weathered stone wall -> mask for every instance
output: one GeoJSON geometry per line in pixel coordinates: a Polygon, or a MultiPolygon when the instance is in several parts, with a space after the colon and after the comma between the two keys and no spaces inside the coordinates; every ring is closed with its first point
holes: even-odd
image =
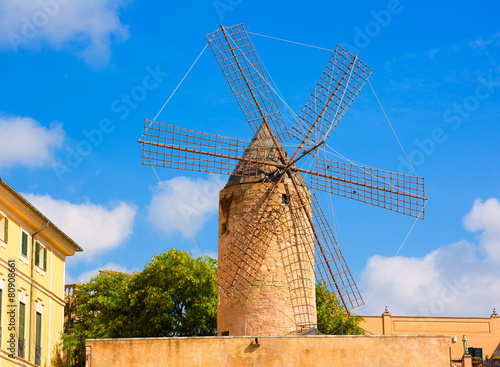
{"type": "Polygon", "coordinates": [[[305,207],[300,208],[296,191],[291,183],[286,182],[279,185],[267,205],[258,201],[273,183],[248,183],[228,187],[220,192],[219,221],[219,277],[223,276],[220,270],[231,266],[235,272],[238,265],[223,258],[242,221],[249,225],[258,227],[259,233],[253,241],[254,250],[249,250],[250,257],[255,258],[259,256],[255,252],[263,253],[263,259],[255,273],[241,272],[242,279],[235,288],[244,291],[245,297],[226,294],[219,288],[218,305],[218,334],[229,332],[229,336],[254,335],[281,335],[295,333],[302,327],[307,328],[316,323],[316,316],[313,260],[314,256],[312,234],[307,223],[306,211],[310,213],[310,194],[307,187],[297,186],[306,202],[305,207]],[[254,205],[259,205],[261,210],[268,212],[264,221],[258,222],[259,213],[251,218],[244,216],[255,211],[254,205]]]}
{"type": "Polygon", "coordinates": [[[446,367],[450,365],[448,353],[448,337],[390,336],[285,336],[283,337],[259,337],[257,346],[252,337],[167,338],[143,339],[87,340],[87,367],[145,367],[192,366],[243,367],[249,366],[258,367],[290,367],[294,366],[307,367],[329,367],[333,366],[366,367],[393,367],[446,367]]]}

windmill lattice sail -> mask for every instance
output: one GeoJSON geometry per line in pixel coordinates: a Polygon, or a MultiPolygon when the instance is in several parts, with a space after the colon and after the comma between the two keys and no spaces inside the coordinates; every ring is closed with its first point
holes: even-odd
{"type": "Polygon", "coordinates": [[[291,195],[286,198],[284,220],[282,220],[279,242],[281,255],[289,287],[291,303],[296,324],[302,328],[310,328],[315,327],[317,315],[316,314],[315,290],[314,235],[314,231],[308,222],[306,213],[311,214],[311,194],[304,192],[304,204],[301,203],[297,195],[291,195]]]}
{"type": "Polygon", "coordinates": [[[326,141],[331,133],[343,116],[354,100],[371,73],[373,71],[358,59],[356,55],[351,54],[340,46],[337,46],[319,81],[296,122],[292,128],[292,135],[300,141],[304,140],[306,145],[310,148],[315,146],[321,142],[326,141]]]}
{"type": "Polygon", "coordinates": [[[426,200],[424,189],[424,178],[371,168],[362,167],[348,163],[339,162],[318,158],[316,163],[317,169],[316,173],[311,175],[311,188],[320,190],[366,203],[417,218],[423,219],[426,200]]]}
{"type": "Polygon", "coordinates": [[[252,177],[272,166],[283,168],[285,165],[267,154],[269,146],[264,142],[258,141],[252,144],[252,150],[248,149],[248,142],[212,134],[209,134],[146,119],[143,140],[138,141],[143,145],[143,164],[154,166],[177,169],[231,175],[247,176],[252,177]],[[252,163],[242,166],[239,162],[247,162],[252,163]]]}
{"type": "Polygon", "coordinates": [[[232,295],[243,303],[247,299],[254,280],[263,262],[272,237],[273,228],[279,228],[283,213],[280,200],[276,194],[273,185],[263,185],[258,190],[258,194],[255,194],[250,205],[252,208],[246,212],[227,247],[224,255],[220,260],[218,272],[218,284],[227,296],[232,295]]]}
{"type": "MultiPolygon", "coordinates": [[[[327,291],[336,295],[341,306],[346,310],[353,310],[364,305],[364,302],[340,249],[317,199],[313,193],[313,198],[311,203],[313,215],[315,249],[314,262],[316,270],[316,283],[324,287],[327,291]]],[[[326,305],[331,307],[333,305],[326,305]]]]}
{"type": "Polygon", "coordinates": [[[273,93],[265,76],[257,54],[242,24],[231,27],[223,27],[207,36],[207,40],[232,91],[238,103],[254,133],[258,131],[264,120],[268,123],[276,137],[282,142],[290,139],[289,133],[277,104],[273,93]]]}

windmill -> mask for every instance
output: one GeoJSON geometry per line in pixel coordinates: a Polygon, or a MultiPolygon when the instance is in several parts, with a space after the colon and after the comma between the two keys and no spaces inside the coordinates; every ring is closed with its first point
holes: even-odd
{"type": "Polygon", "coordinates": [[[311,193],[302,176],[307,174],[311,180],[311,188],[331,193],[422,219],[426,200],[423,178],[317,158],[316,153],[324,144],[351,104],[372,71],[354,55],[337,46],[311,96],[291,128],[286,125],[256,53],[244,27],[240,24],[232,27],[221,27],[206,38],[237,101],[255,135],[250,143],[244,141],[196,131],[146,119],[143,144],[143,164],[162,167],[230,175],[227,185],[221,192],[219,209],[218,330],[221,335],[265,335],[288,334],[316,326],[315,283],[335,294],[342,308],[348,312],[363,305],[363,300],[315,195],[311,193]],[[302,168],[297,165],[303,158],[316,157],[316,169],[302,168]],[[299,141],[298,148],[289,154],[281,144],[292,139],[299,141]]]}

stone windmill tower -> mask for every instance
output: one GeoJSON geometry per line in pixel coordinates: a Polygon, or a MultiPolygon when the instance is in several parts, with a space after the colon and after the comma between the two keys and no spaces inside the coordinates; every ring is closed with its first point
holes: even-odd
{"type": "MultiPolygon", "coordinates": [[[[280,183],[276,166],[265,166],[260,171],[252,161],[240,161],[219,197],[219,259],[223,259],[219,272],[218,329],[220,334],[225,333],[232,335],[278,335],[296,332],[298,328],[314,328],[316,323],[316,310],[313,237],[311,232],[304,230],[308,225],[304,210],[311,214],[310,190],[298,172],[292,172],[294,182],[287,176],[280,183]],[[253,273],[244,275],[240,266],[245,257],[249,265],[246,270],[253,273]],[[299,210],[291,209],[301,207],[297,200],[299,195],[306,200],[305,206],[299,210]],[[241,171],[259,171],[255,176],[240,176],[241,171]],[[235,292],[230,294],[224,290],[231,289],[231,280],[235,280],[235,292]],[[254,235],[251,248],[245,245],[249,241],[246,237],[254,235]],[[266,218],[259,222],[259,216],[255,213],[265,214],[266,218]],[[255,257],[254,251],[264,251],[260,257],[255,257]],[[240,270],[242,278],[234,277],[240,270]]],[[[256,153],[264,159],[271,159],[275,158],[275,162],[285,164],[279,157],[278,150],[283,148],[271,139],[272,133],[264,124],[250,143],[243,157],[250,157],[256,153]]]]}
{"type": "Polygon", "coordinates": [[[321,148],[352,102],[372,70],[338,45],[302,112],[290,129],[285,124],[261,65],[243,25],[222,27],[206,37],[232,91],[255,135],[250,143],[147,120],[143,139],[143,164],[172,168],[230,175],[228,183],[220,193],[219,219],[218,318],[219,335],[280,335],[296,333],[316,326],[315,283],[334,294],[343,309],[347,312],[364,304],[338,245],[315,196],[311,193],[302,176],[307,173],[311,179],[311,187],[422,219],[426,200],[422,178],[318,158],[314,170],[302,168],[297,165],[304,157],[313,156],[321,148]],[[293,137],[300,143],[291,155],[281,145],[293,137]]]}

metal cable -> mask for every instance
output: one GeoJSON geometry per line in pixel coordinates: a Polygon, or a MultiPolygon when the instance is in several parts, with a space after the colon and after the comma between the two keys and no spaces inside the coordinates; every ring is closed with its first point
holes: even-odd
{"type": "MultiPolygon", "coordinates": [[[[208,46],[208,42],[203,49],[189,69],[168,98],[154,118],[153,121],[157,121],[156,120],[165,107],[169,102],[178,89],[191,71],[208,46]]],[[[143,139],[145,134],[149,128],[152,124],[152,121],[142,135],[140,140],[142,140],[143,139]]]]}
{"type": "Polygon", "coordinates": [[[369,80],[368,81],[368,82],[370,86],[385,117],[399,144],[405,156],[413,171],[416,177],[417,175],[415,170],[400,141],[388,117],[377,95],[374,90],[374,89],[369,80]]]}
{"type": "Polygon", "coordinates": [[[159,177],[154,167],[151,164],[151,167],[160,184],[164,191],[167,197],[175,211],[179,218],[182,224],[189,235],[194,244],[202,257],[203,255],[192,235],[184,221],[180,213],[177,209],[171,198],[159,177]]]}

